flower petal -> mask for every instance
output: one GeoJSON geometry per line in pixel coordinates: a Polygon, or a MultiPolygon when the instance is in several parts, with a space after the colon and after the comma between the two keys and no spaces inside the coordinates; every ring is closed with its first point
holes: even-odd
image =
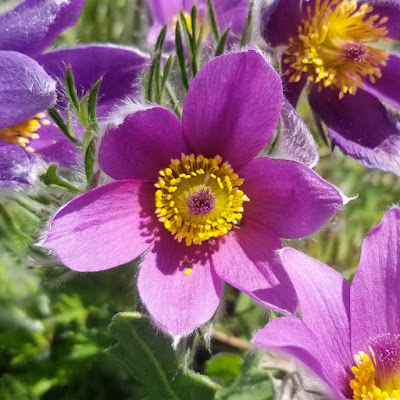
{"type": "Polygon", "coordinates": [[[99,271],[115,267],[133,260],[149,248],[154,238],[154,232],[155,228],[153,216],[154,191],[151,185],[132,180],[126,180],[107,184],[84,194],[72,200],[57,212],[51,221],[47,237],[42,244],[52,250],[69,269],[85,272],[99,271]]]}
{"type": "Polygon", "coordinates": [[[297,161],[311,168],[315,168],[317,166],[319,159],[319,151],[318,146],[306,124],[300,117],[288,101],[284,98],[281,114],[281,123],[278,129],[279,131],[279,137],[272,151],[272,152],[267,155],[272,158],[297,161]]]}
{"type": "Polygon", "coordinates": [[[212,265],[219,276],[231,285],[242,291],[269,308],[285,312],[294,312],[297,305],[297,300],[293,287],[278,258],[275,251],[283,246],[278,237],[262,225],[250,220],[244,220],[237,232],[232,232],[218,240],[218,248],[212,255],[212,265]]]}
{"type": "Polygon", "coordinates": [[[383,217],[382,222],[369,233],[364,240],[361,253],[360,263],[351,285],[351,309],[352,345],[353,353],[364,351],[367,344],[367,339],[382,333],[400,333],[400,295],[399,291],[400,283],[400,209],[396,207],[388,211],[383,217]]]}
{"type": "Polygon", "coordinates": [[[218,306],[221,297],[222,283],[220,279],[210,267],[210,257],[208,245],[196,246],[187,246],[183,243],[177,242],[169,232],[162,230],[159,241],[156,241],[145,257],[138,276],[138,288],[140,295],[150,314],[160,328],[174,336],[184,336],[189,334],[212,318],[218,306]]]}
{"type": "Polygon", "coordinates": [[[32,182],[32,164],[27,154],[20,146],[4,142],[0,140],[0,193],[6,192],[14,190],[27,188],[32,182]]]}
{"type": "MultiPolygon", "coordinates": [[[[147,65],[148,61],[148,57],[136,49],[122,46],[108,45],[86,45],[50,52],[39,57],[38,61],[45,69],[45,70],[59,82],[59,91],[63,89],[66,68],[71,66],[79,96],[83,95],[90,90],[93,85],[98,79],[102,78],[102,82],[99,91],[98,100],[103,112],[100,116],[104,115],[104,106],[106,105],[108,110],[117,103],[124,99],[128,96],[133,97],[138,93],[138,87],[135,86],[140,78],[140,73],[147,65]]],[[[58,102],[61,107],[68,103],[65,96],[59,98],[58,102]]]]}
{"type": "Polygon", "coordinates": [[[186,142],[190,151],[196,154],[202,154],[207,157],[213,157],[219,154],[222,158],[236,168],[245,164],[254,158],[262,149],[270,138],[278,120],[282,101],[282,88],[279,76],[261,55],[253,50],[231,53],[212,59],[201,69],[192,82],[184,104],[183,117],[183,130],[186,142]]]}
{"type": "Polygon", "coordinates": [[[120,125],[107,131],[100,146],[99,159],[100,167],[114,179],[136,179],[145,180],[156,183],[159,170],[168,167],[172,158],[179,158],[182,152],[186,154],[186,148],[183,140],[181,121],[169,110],[155,105],[154,107],[140,110],[128,115],[120,125]]]}
{"type": "Polygon", "coordinates": [[[377,81],[373,84],[367,80],[364,83],[364,90],[373,95],[387,102],[395,107],[400,108],[400,92],[398,89],[400,86],[400,57],[393,54],[391,54],[387,62],[387,66],[381,68],[382,77],[375,80],[377,81]]]}
{"type": "Polygon", "coordinates": [[[396,0],[368,0],[364,2],[371,4],[373,7],[373,14],[377,14],[381,17],[387,17],[388,21],[384,25],[388,31],[387,37],[397,40],[400,40],[400,3],[396,0]]]}
{"type": "Polygon", "coordinates": [[[161,0],[147,0],[147,5],[149,9],[151,17],[153,18],[154,22],[158,23],[161,27],[165,24],[172,22],[173,17],[179,15],[180,10],[183,10],[183,0],[167,0],[169,1],[161,0]]]}
{"type": "Polygon", "coordinates": [[[299,238],[310,235],[321,227],[343,204],[343,197],[337,188],[323,179],[313,171],[302,164],[292,161],[276,160],[265,157],[259,157],[238,171],[239,176],[245,180],[241,190],[250,198],[250,202],[244,205],[245,209],[244,214],[246,218],[250,218],[264,225],[278,236],[284,238],[299,238]]]}
{"type": "Polygon", "coordinates": [[[218,24],[221,31],[225,30],[228,26],[231,28],[230,32],[237,35],[241,34],[244,22],[248,14],[249,4],[247,0],[219,0],[214,2],[214,6],[216,14],[218,24]]]}
{"type": "Polygon", "coordinates": [[[61,32],[75,24],[81,13],[85,0],[25,0],[15,8],[5,14],[0,16],[0,49],[5,50],[12,50],[32,56],[38,56],[61,32]]]}
{"type": "Polygon", "coordinates": [[[43,68],[32,59],[22,54],[11,51],[0,51],[0,128],[11,126],[30,118],[40,112],[44,111],[54,103],[56,99],[56,83],[51,77],[47,75],[43,68]]]}
{"type": "Polygon", "coordinates": [[[329,128],[329,134],[332,140],[344,153],[354,158],[362,164],[370,168],[379,168],[383,170],[400,174],[400,129],[399,124],[386,108],[375,97],[359,88],[355,95],[346,95],[339,101],[337,91],[323,90],[320,94],[313,88],[309,98],[312,106],[329,128]]]}
{"type": "Polygon", "coordinates": [[[324,381],[330,387],[334,394],[334,397],[328,397],[338,400],[346,400],[352,396],[345,396],[339,391],[339,387],[335,386],[335,382],[332,382],[327,374],[331,370],[337,368],[329,353],[320,341],[316,333],[309,329],[302,321],[295,317],[286,317],[276,319],[268,323],[265,328],[256,333],[252,341],[257,345],[267,349],[282,352],[292,357],[301,362],[324,381]]]}
{"type": "Polygon", "coordinates": [[[353,366],[350,339],[350,325],[349,321],[350,305],[350,284],[344,279],[342,275],[328,266],[296,250],[290,248],[286,248],[281,251],[282,262],[295,288],[298,297],[302,320],[318,338],[325,348],[334,367],[328,368],[326,374],[339,390],[345,392],[349,389],[347,371],[353,366]]]}
{"type": "Polygon", "coordinates": [[[299,0],[274,0],[266,2],[261,9],[261,33],[265,41],[272,47],[279,46],[284,46],[288,44],[289,38],[297,35],[297,29],[301,22],[302,13],[301,12],[301,6],[302,2],[299,0]]]}

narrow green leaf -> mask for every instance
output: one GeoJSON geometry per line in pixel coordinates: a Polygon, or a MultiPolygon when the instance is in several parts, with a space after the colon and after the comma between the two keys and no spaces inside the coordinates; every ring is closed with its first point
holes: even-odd
{"type": "Polygon", "coordinates": [[[138,313],[119,313],[114,317],[109,329],[111,334],[118,340],[118,344],[110,348],[105,352],[116,358],[126,366],[136,379],[143,383],[148,392],[150,400],[209,400],[213,399],[218,386],[205,376],[183,369],[179,362],[176,354],[171,347],[171,339],[157,332],[148,318],[138,313]]]}
{"type": "Polygon", "coordinates": [[[155,53],[160,52],[162,52],[164,48],[166,36],[167,29],[167,25],[164,25],[160,32],[155,45],[154,49],[155,53]]]}
{"type": "Polygon", "coordinates": [[[66,180],[57,175],[57,165],[55,164],[51,164],[48,169],[46,173],[45,173],[40,176],[41,181],[48,186],[55,185],[61,188],[63,188],[73,192],[81,192],[83,191],[66,180]]]}
{"type": "Polygon", "coordinates": [[[244,46],[248,44],[251,38],[251,31],[253,12],[253,7],[254,3],[253,0],[250,3],[250,4],[248,12],[247,17],[244,22],[241,35],[240,46],[244,46]]]}
{"type": "Polygon", "coordinates": [[[67,93],[67,95],[69,99],[71,104],[75,110],[77,114],[80,112],[80,103],[76,92],[75,83],[72,71],[70,67],[69,66],[66,70],[65,81],[65,85],[67,93]]]}
{"type": "Polygon", "coordinates": [[[220,37],[216,47],[215,56],[218,56],[224,53],[227,40],[230,31],[230,27],[229,27],[225,29],[220,37]]]}
{"type": "Polygon", "coordinates": [[[232,382],[216,393],[215,400],[264,400],[271,399],[273,394],[272,390],[272,385],[266,371],[259,367],[260,360],[263,355],[263,352],[256,352],[252,352],[247,354],[244,360],[240,373],[232,382]]]}
{"type": "Polygon", "coordinates": [[[166,90],[171,101],[174,107],[174,111],[176,115],[177,115],[179,119],[182,119],[182,111],[177,98],[174,91],[169,83],[167,81],[166,86],[166,90]]]}
{"type": "Polygon", "coordinates": [[[92,179],[94,171],[95,157],[96,144],[96,140],[94,137],[90,142],[86,150],[85,155],[85,171],[87,182],[88,182],[92,179]]]}
{"type": "Polygon", "coordinates": [[[219,39],[219,31],[217,21],[216,19],[214,6],[212,0],[208,0],[207,5],[208,3],[208,18],[210,23],[211,33],[213,39],[215,43],[218,43],[219,39]]]}
{"type": "Polygon", "coordinates": [[[187,93],[189,86],[189,84],[186,71],[186,66],[185,61],[184,50],[182,40],[180,24],[178,23],[176,24],[175,35],[175,44],[178,63],[178,67],[181,77],[183,85],[187,93]]]}
{"type": "Polygon", "coordinates": [[[97,116],[96,111],[98,95],[100,87],[102,82],[102,78],[100,78],[93,86],[90,91],[88,99],[87,110],[89,122],[95,132],[97,132],[99,128],[97,121],[97,116]]]}
{"type": "Polygon", "coordinates": [[[62,117],[58,111],[53,107],[48,108],[48,115],[52,118],[54,122],[59,128],[65,136],[75,144],[75,145],[80,146],[80,142],[77,138],[73,133],[70,127],[67,123],[65,123],[62,117]]]}
{"type": "Polygon", "coordinates": [[[181,10],[180,12],[180,20],[181,24],[177,23],[177,27],[179,25],[181,25],[186,41],[190,55],[193,55],[192,42],[192,36],[189,29],[186,18],[183,12],[181,10]]]}
{"type": "Polygon", "coordinates": [[[156,101],[160,104],[162,103],[161,74],[161,68],[162,54],[164,49],[167,27],[165,24],[160,33],[155,46],[154,63],[155,63],[154,72],[155,76],[154,77],[156,101]]]}
{"type": "Polygon", "coordinates": [[[198,18],[198,14],[196,5],[193,5],[192,9],[191,10],[191,22],[192,30],[191,34],[192,38],[192,46],[193,50],[195,50],[197,39],[197,32],[198,18]]]}
{"type": "Polygon", "coordinates": [[[161,91],[163,93],[165,89],[165,86],[168,80],[168,79],[172,64],[172,56],[171,54],[168,58],[166,63],[164,69],[162,76],[161,91]]]}

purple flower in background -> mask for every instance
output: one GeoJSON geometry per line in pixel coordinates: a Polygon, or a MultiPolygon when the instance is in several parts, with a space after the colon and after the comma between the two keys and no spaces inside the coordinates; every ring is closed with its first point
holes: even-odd
{"type": "Polygon", "coordinates": [[[267,43],[272,47],[286,47],[282,55],[282,63],[285,94],[294,106],[303,88],[308,84],[308,97],[311,106],[328,127],[330,138],[344,153],[351,156],[367,167],[381,169],[400,174],[400,125],[392,113],[384,103],[400,109],[400,57],[376,45],[390,38],[397,40],[400,38],[400,3],[394,0],[370,0],[366,1],[346,0],[274,0],[261,8],[262,12],[261,32],[267,43]]]}
{"type": "Polygon", "coordinates": [[[44,245],[52,250],[66,266],[73,270],[87,272],[105,270],[128,262],[145,253],[138,277],[138,287],[141,298],[158,326],[175,336],[187,335],[212,317],[219,305],[223,280],[260,301],[277,309],[292,311],[297,303],[286,275],[275,255],[275,250],[281,248],[279,237],[296,238],[308,235],[316,230],[342,206],[343,198],[338,190],[304,165],[291,161],[275,160],[264,157],[254,159],[270,138],[279,116],[282,100],[282,89],[279,76],[258,52],[249,50],[217,57],[208,62],[193,79],[184,104],[182,122],[169,110],[159,106],[125,110],[117,115],[115,124],[108,126],[99,151],[99,165],[114,181],[80,196],[65,205],[52,219],[44,245]]]}
{"type": "MultiPolygon", "coordinates": [[[[153,23],[148,34],[148,39],[150,43],[155,43],[162,27],[166,24],[168,28],[167,35],[167,42],[174,43],[174,33],[176,24],[179,19],[179,14],[181,10],[189,17],[193,4],[197,6],[200,19],[207,15],[207,0],[147,0],[147,3],[153,23]]],[[[214,0],[213,3],[216,14],[217,22],[221,31],[230,26],[231,28],[230,32],[235,36],[239,37],[242,31],[243,24],[247,15],[249,8],[249,0],[214,0]]]]}
{"type": "Polygon", "coordinates": [[[66,67],[72,67],[78,92],[83,95],[99,78],[103,77],[99,98],[98,118],[103,118],[113,106],[127,96],[134,96],[137,92],[134,84],[142,69],[146,66],[148,58],[139,52],[123,46],[99,45],[89,45],[55,51],[45,54],[41,54],[62,31],[74,25],[79,17],[85,1],[81,0],[25,0],[14,9],[0,16],[0,96],[0,140],[19,144],[29,151],[40,155],[47,161],[54,161],[69,167],[77,162],[78,150],[62,133],[55,125],[46,118],[45,111],[55,100],[55,82],[50,76],[60,84],[57,90],[61,93],[57,101],[57,107],[62,109],[66,104],[63,87],[66,67]],[[21,77],[25,77],[28,81],[24,83],[21,77]]]}
{"type": "Polygon", "coordinates": [[[282,262],[290,277],[297,292],[302,319],[293,316],[281,318],[272,321],[253,338],[255,343],[268,349],[284,352],[302,362],[325,382],[334,394],[334,399],[400,399],[400,381],[399,377],[400,355],[400,208],[392,208],[385,215],[381,223],[368,234],[364,241],[362,249],[360,263],[351,285],[336,271],[316,260],[294,249],[286,248],[281,251],[282,262]]]}

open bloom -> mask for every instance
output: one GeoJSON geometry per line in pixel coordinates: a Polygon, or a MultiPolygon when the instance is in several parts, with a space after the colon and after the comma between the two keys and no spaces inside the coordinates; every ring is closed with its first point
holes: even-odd
{"type": "Polygon", "coordinates": [[[283,264],[293,282],[298,296],[302,320],[293,316],[281,318],[272,321],[253,338],[255,343],[266,348],[278,350],[290,355],[303,363],[326,383],[334,394],[334,399],[400,399],[400,294],[399,290],[400,276],[400,208],[392,208],[385,215],[381,223],[368,234],[364,241],[362,249],[360,263],[351,285],[336,271],[316,260],[294,249],[286,248],[281,251],[283,264]]]}
{"type": "MultiPolygon", "coordinates": [[[[20,146],[29,152],[39,154],[47,161],[55,161],[66,166],[77,163],[78,150],[46,116],[46,109],[55,102],[56,80],[59,85],[58,90],[59,94],[56,107],[63,109],[66,105],[65,91],[63,85],[66,67],[71,66],[79,94],[83,95],[99,79],[103,77],[102,85],[99,94],[98,118],[102,118],[114,105],[126,97],[136,95],[135,81],[147,63],[148,58],[136,50],[121,46],[101,45],[88,45],[59,50],[43,54],[46,49],[61,32],[75,24],[82,10],[85,0],[25,0],[12,10],[0,16],[0,69],[1,73],[0,84],[0,142],[5,142],[20,146]]],[[[18,152],[13,148],[10,154],[18,152]]]]}
{"type": "MultiPolygon", "coordinates": [[[[151,43],[155,43],[161,29],[166,23],[167,27],[167,41],[174,43],[174,35],[175,27],[179,19],[179,14],[181,10],[189,19],[191,9],[195,4],[198,9],[198,13],[200,21],[207,14],[207,0],[146,0],[153,22],[148,35],[148,38],[151,43]]],[[[218,25],[221,31],[229,26],[231,28],[230,32],[235,36],[239,37],[242,31],[243,25],[247,15],[249,7],[249,0],[213,0],[218,25]]],[[[209,31],[208,27],[205,31],[209,31]]]]}
{"type": "Polygon", "coordinates": [[[65,205],[52,219],[44,245],[51,249],[67,267],[77,271],[101,271],[130,261],[147,251],[138,275],[138,287],[141,298],[158,326],[176,336],[188,334],[213,316],[220,301],[223,280],[267,305],[290,312],[297,306],[291,284],[275,256],[275,250],[281,247],[279,237],[298,238],[313,233],[343,204],[343,198],[339,191],[303,164],[264,157],[254,159],[269,139],[278,119],[282,101],[282,89],[279,76],[258,52],[250,50],[225,55],[213,59],[202,68],[191,83],[184,105],[182,122],[169,110],[159,106],[125,110],[116,116],[116,122],[107,128],[99,152],[99,166],[115,181],[84,194],[65,205]]]}
{"type": "Polygon", "coordinates": [[[392,38],[400,39],[400,4],[395,1],[381,0],[312,0],[308,1],[292,0],[275,0],[262,9],[262,34],[270,47],[285,46],[282,56],[283,79],[287,97],[295,105],[304,86],[308,85],[309,102],[313,109],[327,125],[331,140],[344,152],[368,167],[374,167],[400,174],[400,128],[396,119],[382,101],[396,108],[400,108],[400,58],[379,45],[392,38]]]}

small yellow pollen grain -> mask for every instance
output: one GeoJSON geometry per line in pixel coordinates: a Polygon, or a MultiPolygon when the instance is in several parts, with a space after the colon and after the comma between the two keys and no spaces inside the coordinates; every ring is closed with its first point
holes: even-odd
{"type": "Polygon", "coordinates": [[[191,274],[192,273],[192,269],[191,268],[187,268],[185,272],[186,277],[187,276],[191,274]]]}

